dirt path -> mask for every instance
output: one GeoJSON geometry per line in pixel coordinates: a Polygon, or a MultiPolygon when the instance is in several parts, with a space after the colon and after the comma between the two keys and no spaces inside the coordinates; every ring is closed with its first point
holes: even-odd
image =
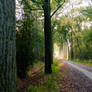
{"type": "MultiPolygon", "coordinates": [[[[45,77],[43,73],[42,75],[41,72],[43,68],[44,67],[39,67],[41,68],[35,68],[31,71],[30,76],[25,79],[21,80],[18,80],[17,86],[18,92],[26,92],[26,91],[30,85],[36,86],[35,85],[39,87],[41,84],[41,80],[44,80],[45,77]]],[[[27,92],[28,92],[28,91],[27,90],[27,92]]]]}
{"type": "Polygon", "coordinates": [[[76,63],[72,63],[73,62],[70,63],[66,62],[68,61],[61,60],[59,61],[64,63],[64,65],[65,66],[61,67],[61,71],[62,69],[66,71],[68,75],[67,76],[66,80],[63,84],[63,82],[60,82],[64,85],[62,86],[66,86],[62,91],[61,89],[61,92],[92,92],[92,82],[91,75],[89,75],[92,73],[91,70],[92,68],[87,66],[81,65],[77,65],[76,63]],[[91,73],[89,74],[88,75],[88,77],[86,73],[89,73],[91,73]],[[71,63],[73,64],[71,66],[71,63]],[[67,86],[65,85],[69,85],[67,86]]]}

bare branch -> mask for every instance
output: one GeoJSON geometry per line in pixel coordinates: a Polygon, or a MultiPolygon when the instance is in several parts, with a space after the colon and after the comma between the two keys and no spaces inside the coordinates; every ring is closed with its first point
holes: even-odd
{"type": "Polygon", "coordinates": [[[60,8],[61,8],[65,2],[65,0],[64,1],[64,2],[58,6],[56,10],[52,13],[51,18],[59,9],[60,8]]]}

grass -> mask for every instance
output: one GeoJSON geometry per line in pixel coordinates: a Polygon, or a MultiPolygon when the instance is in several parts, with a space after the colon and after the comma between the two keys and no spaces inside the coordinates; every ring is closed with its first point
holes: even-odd
{"type": "Polygon", "coordinates": [[[89,65],[87,66],[92,66],[92,60],[85,60],[77,59],[73,59],[70,61],[76,62],[80,64],[89,65]]]}
{"type": "Polygon", "coordinates": [[[57,90],[59,90],[61,86],[60,81],[61,77],[60,79],[59,68],[59,62],[55,61],[52,66],[53,73],[49,75],[48,76],[43,82],[42,80],[43,83],[41,84],[44,84],[39,87],[30,85],[29,90],[29,92],[60,92],[57,90]]]}

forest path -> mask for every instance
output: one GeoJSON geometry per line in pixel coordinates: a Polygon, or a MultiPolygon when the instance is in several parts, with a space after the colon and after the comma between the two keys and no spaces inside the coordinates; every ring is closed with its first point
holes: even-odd
{"type": "MultiPolygon", "coordinates": [[[[92,67],[80,64],[75,63],[70,61],[61,60],[59,61],[65,64],[64,69],[67,71],[68,75],[68,81],[69,79],[72,83],[72,86],[71,84],[69,89],[73,89],[76,91],[74,91],[73,90],[68,92],[72,92],[92,92],[92,67]]],[[[61,91],[64,92],[66,91],[61,91]]]]}

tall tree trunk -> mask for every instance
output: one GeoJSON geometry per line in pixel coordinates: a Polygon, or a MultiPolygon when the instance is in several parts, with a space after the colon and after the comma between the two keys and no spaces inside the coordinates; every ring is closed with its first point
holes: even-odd
{"type": "Polygon", "coordinates": [[[74,57],[73,52],[73,44],[72,35],[72,31],[70,34],[70,59],[73,59],[73,55],[74,57]]]}
{"type": "Polygon", "coordinates": [[[51,25],[51,21],[50,12],[51,14],[50,0],[45,0],[45,3],[43,7],[44,9],[44,27],[45,41],[45,73],[51,73],[52,71],[51,66],[52,61],[53,63],[53,56],[52,43],[52,38],[51,25]]]}
{"type": "Polygon", "coordinates": [[[15,0],[0,0],[0,92],[16,92],[16,70],[15,55],[15,36],[16,38],[15,33],[15,0]]]}

